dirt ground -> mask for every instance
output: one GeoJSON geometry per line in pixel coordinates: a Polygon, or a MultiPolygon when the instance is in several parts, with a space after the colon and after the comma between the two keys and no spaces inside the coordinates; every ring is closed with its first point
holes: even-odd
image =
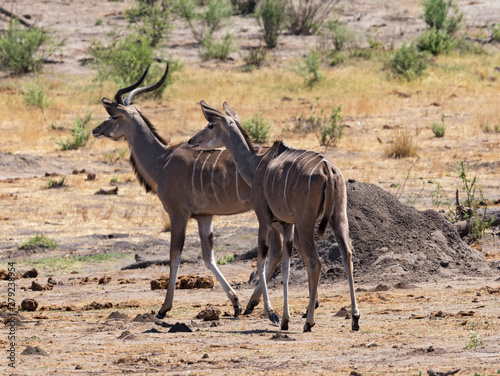
{"type": "MultiPolygon", "coordinates": [[[[232,307],[217,281],[212,289],[176,289],[173,309],[161,323],[148,314],[158,311],[166,290],[151,290],[151,281],[168,274],[168,266],[151,266],[145,269],[121,270],[138,254],[149,260],[167,259],[171,234],[161,231],[166,221],[157,197],[143,192],[125,160],[112,164],[103,162],[92,148],[85,147],[73,153],[0,153],[0,269],[7,269],[7,262],[15,262],[16,274],[35,268],[40,272],[36,278],[16,278],[16,307],[25,299],[34,299],[39,303],[35,312],[19,310],[20,324],[16,326],[16,369],[9,368],[5,350],[0,361],[0,373],[12,375],[114,375],[118,374],[221,375],[311,375],[494,375],[500,373],[500,234],[497,229],[489,234],[480,251],[466,246],[432,215],[401,208],[389,200],[378,227],[362,229],[373,214],[373,205],[363,208],[353,200],[358,210],[352,220],[358,228],[351,231],[355,248],[355,273],[358,302],[361,313],[360,332],[352,332],[343,308],[349,308],[348,286],[327,234],[320,244],[324,266],[313,333],[301,333],[308,296],[305,271],[296,257],[293,263],[290,306],[292,315],[290,330],[283,332],[269,323],[260,304],[251,315],[232,318],[232,307]],[[17,249],[19,245],[37,232],[57,235],[58,249],[17,249]],[[220,321],[204,321],[195,317],[209,304],[221,309],[220,321]],[[117,177],[118,195],[103,196],[93,194],[107,185],[110,177],[117,177]],[[48,180],[65,176],[65,188],[46,189],[48,180]],[[193,332],[169,332],[176,323],[186,324],[193,332]],[[407,224],[416,232],[399,233],[402,218],[410,218],[407,224]],[[52,277],[52,290],[32,291],[33,281],[46,288],[52,277]],[[383,219],[402,216],[382,227],[383,219]],[[89,179],[88,173],[96,174],[96,180],[89,179]],[[383,246],[388,240],[392,252],[383,246]]],[[[34,1],[15,1],[18,14],[28,14],[40,25],[48,25],[59,35],[67,37],[66,48],[55,58],[64,62],[48,68],[53,74],[88,74],[90,68],[80,65],[90,40],[123,21],[120,10],[130,5],[130,1],[118,2],[34,1]],[[95,27],[95,19],[106,19],[100,30],[95,27]]],[[[382,40],[400,42],[403,36],[415,34],[424,24],[418,16],[419,1],[345,1],[342,16],[346,20],[360,12],[362,29],[378,25],[382,40]]],[[[245,256],[256,244],[257,225],[253,212],[214,219],[216,260],[233,255],[245,256]]],[[[254,258],[236,256],[234,261],[219,267],[245,305],[253,290],[254,258]]],[[[189,224],[180,274],[210,275],[202,261],[197,227],[194,221],[189,224]]],[[[470,27],[483,24],[500,16],[499,1],[458,1],[470,27]]],[[[200,61],[187,28],[175,28],[171,49],[193,67],[211,64],[200,61]]],[[[276,55],[285,58],[306,45],[309,39],[285,36],[276,55]]],[[[273,307],[281,313],[282,289],[279,275],[270,286],[273,307]]],[[[257,43],[256,30],[246,18],[237,25],[248,38],[242,38],[249,46],[257,43]]],[[[0,281],[2,318],[6,319],[7,281],[0,281]]],[[[8,351],[10,323],[6,322],[0,337],[0,347],[8,351]]],[[[493,172],[489,181],[489,197],[499,199],[493,172]]],[[[10,10],[12,0],[1,5],[10,10]]],[[[351,182],[351,191],[360,186],[351,182]]]]}

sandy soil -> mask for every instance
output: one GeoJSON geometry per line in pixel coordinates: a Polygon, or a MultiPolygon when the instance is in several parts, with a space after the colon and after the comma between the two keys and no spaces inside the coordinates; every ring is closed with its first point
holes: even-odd
{"type": "MultiPolygon", "coordinates": [[[[16,283],[16,306],[26,298],[33,298],[40,304],[35,312],[20,311],[22,325],[16,327],[16,369],[9,368],[5,353],[0,360],[1,373],[16,375],[66,375],[167,374],[178,375],[263,374],[386,375],[419,375],[431,370],[444,374],[458,370],[456,375],[494,375],[500,371],[500,283],[498,269],[441,275],[426,281],[429,270],[411,270],[407,278],[383,280],[383,271],[360,277],[356,285],[361,313],[360,332],[350,332],[350,322],[340,310],[349,305],[348,289],[343,275],[322,279],[315,327],[311,333],[302,333],[303,315],[308,299],[307,286],[297,277],[291,287],[292,328],[284,333],[270,324],[259,305],[251,316],[231,318],[232,308],[219,283],[212,289],[177,290],[173,309],[163,323],[133,321],[136,316],[159,310],[165,290],[151,290],[150,283],[169,271],[166,266],[153,266],[140,270],[119,270],[134,261],[135,254],[154,260],[167,258],[171,234],[161,232],[165,218],[157,198],[146,194],[135,180],[127,162],[103,163],[89,147],[70,154],[53,152],[41,155],[0,153],[0,260],[3,268],[10,261],[16,262],[16,272],[23,273],[34,266],[41,272],[37,278],[17,278],[16,283]],[[16,247],[37,231],[56,237],[59,247],[54,250],[37,248],[21,251],[16,247]],[[205,322],[194,317],[208,304],[219,307],[223,315],[218,322],[205,322]],[[119,193],[115,196],[95,196],[95,191],[106,186],[113,175],[118,178],[119,193]],[[46,189],[47,173],[65,177],[66,186],[56,190],[46,189]],[[34,291],[30,289],[34,280],[46,287],[49,276],[57,282],[52,290],[34,291]],[[191,333],[170,333],[170,324],[183,323],[192,329],[191,333]],[[108,284],[100,284],[94,280],[106,276],[112,278],[108,284]],[[92,256],[108,254],[110,258],[100,261],[92,256]],[[121,313],[118,320],[107,319],[114,312],[121,313]],[[98,175],[96,180],[87,180],[89,171],[98,175]],[[96,302],[108,308],[85,307],[96,302]]],[[[131,2],[63,1],[50,0],[39,2],[23,0],[15,2],[16,13],[30,15],[32,20],[55,31],[56,35],[67,38],[66,45],[48,72],[85,75],[90,70],[78,62],[87,57],[86,49],[92,37],[102,38],[105,31],[124,22],[121,11],[131,2]],[[95,26],[95,19],[104,19],[102,26],[95,26]]],[[[349,19],[361,13],[360,29],[377,29],[382,40],[400,43],[403,37],[416,33],[424,24],[418,15],[419,1],[354,1],[343,4],[342,18],[349,19]]],[[[216,258],[236,254],[244,254],[255,246],[257,227],[254,214],[246,213],[238,216],[216,218],[214,223],[216,258]]],[[[219,266],[245,305],[254,287],[248,279],[256,264],[252,259],[235,261],[219,266]]],[[[201,259],[197,229],[194,222],[189,225],[180,274],[209,275],[201,259]]],[[[496,1],[459,1],[469,27],[500,19],[500,4],[496,1]]],[[[200,61],[188,31],[180,26],[175,29],[170,48],[188,63],[198,67],[208,63],[200,61]]],[[[284,36],[276,55],[278,63],[309,43],[308,37],[284,36]]],[[[257,44],[257,32],[249,19],[234,19],[245,47],[257,44]]],[[[492,234],[487,242],[488,260],[494,266],[500,259],[499,234],[492,234]]],[[[271,287],[272,304],[280,313],[283,302],[279,276],[271,287]]],[[[1,349],[8,350],[8,323],[0,336],[1,349]]],[[[7,281],[0,281],[2,304],[7,302],[7,281]]],[[[10,10],[13,1],[5,1],[2,6],[10,10]]],[[[304,274],[298,267],[293,273],[304,274]]],[[[418,243],[413,252],[420,252],[418,243]]]]}

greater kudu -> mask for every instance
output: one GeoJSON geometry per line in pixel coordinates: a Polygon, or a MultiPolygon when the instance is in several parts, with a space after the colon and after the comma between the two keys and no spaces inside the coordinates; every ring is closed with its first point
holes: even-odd
{"type": "MultiPolygon", "coordinates": [[[[156,193],[171,221],[170,274],[165,300],[156,317],[163,318],[172,307],[176,280],[185,238],[187,224],[190,218],[197,219],[201,243],[203,260],[219,281],[233,304],[235,317],[241,313],[241,306],[237,296],[216,265],[213,252],[213,233],[212,220],[214,215],[230,215],[245,212],[251,209],[250,198],[250,187],[239,174],[229,152],[224,150],[196,151],[189,148],[186,142],[170,146],[158,133],[154,127],[131,101],[136,95],[154,90],[162,85],[168,75],[168,64],[164,74],[157,84],[139,88],[147,73],[147,69],[139,81],[129,87],[118,90],[114,102],[103,97],[102,103],[110,117],[93,130],[94,137],[115,140],[126,138],[130,149],[130,162],[139,181],[147,191],[156,193]],[[129,92],[125,100],[121,96],[129,92]]],[[[270,269],[275,269],[281,257],[281,241],[279,232],[275,231],[271,236],[271,244],[270,269]]],[[[250,301],[258,302],[262,289],[257,285],[250,301]]]]}
{"type": "MultiPolygon", "coordinates": [[[[225,115],[202,101],[201,106],[205,117],[210,123],[187,142],[194,149],[204,149],[225,146],[232,155],[238,169],[245,180],[252,187],[250,199],[259,221],[258,244],[258,270],[263,292],[265,309],[271,321],[275,321],[276,317],[271,307],[267,290],[264,261],[269,248],[269,236],[274,224],[280,223],[286,233],[291,234],[290,225],[295,224],[293,243],[301,255],[307,268],[309,289],[309,302],[304,330],[309,332],[314,324],[314,312],[321,267],[321,263],[314,245],[314,234],[316,222],[320,220],[318,234],[322,236],[328,223],[332,227],[342,255],[350,289],[352,324],[352,330],[359,330],[359,312],[354,291],[352,253],[350,246],[347,212],[347,200],[345,182],[340,170],[327,157],[315,152],[290,148],[281,141],[277,141],[263,156],[256,153],[250,138],[245,130],[241,128],[239,118],[235,111],[224,102],[225,115]]],[[[285,237],[287,251],[283,253],[284,286],[288,278],[289,264],[289,250],[292,244],[291,237],[285,237]]],[[[285,294],[282,328],[288,328],[289,313],[285,294]]]]}

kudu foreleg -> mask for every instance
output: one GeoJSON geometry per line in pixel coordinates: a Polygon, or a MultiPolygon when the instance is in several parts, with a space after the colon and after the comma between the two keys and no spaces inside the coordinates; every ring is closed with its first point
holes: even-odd
{"type": "Polygon", "coordinates": [[[260,283],[262,287],[262,291],[265,311],[267,315],[271,322],[275,325],[279,325],[279,318],[277,314],[272,309],[269,297],[265,272],[265,262],[267,255],[269,247],[267,243],[268,237],[268,233],[269,229],[259,225],[258,246],[258,254],[257,267],[259,274],[260,283]]]}
{"type": "Polygon", "coordinates": [[[208,269],[210,269],[222,286],[228,297],[232,302],[234,310],[234,317],[238,317],[242,310],[239,300],[235,292],[224,277],[218,268],[215,261],[213,251],[213,237],[212,216],[197,217],[202,249],[203,260],[208,269]]]}
{"type": "MultiPolygon", "coordinates": [[[[275,270],[282,258],[282,246],[280,234],[277,230],[273,228],[270,233],[269,244],[269,252],[267,260],[266,275],[266,282],[269,282],[275,270]]],[[[256,306],[259,304],[260,298],[262,294],[262,286],[259,278],[259,281],[254,291],[251,296],[244,312],[244,315],[251,314],[256,306]]]]}
{"type": "Polygon", "coordinates": [[[178,270],[180,265],[183,246],[184,246],[187,220],[183,218],[171,218],[172,227],[171,232],[170,259],[170,272],[166,296],[163,304],[156,316],[157,318],[162,319],[165,317],[166,313],[172,309],[178,270]]]}
{"type": "Polygon", "coordinates": [[[290,269],[290,259],[292,251],[293,243],[293,225],[283,225],[283,231],[284,245],[282,265],[283,286],[284,294],[283,317],[282,316],[281,329],[284,330],[288,330],[289,328],[290,316],[289,312],[288,293],[289,277],[290,269]]]}

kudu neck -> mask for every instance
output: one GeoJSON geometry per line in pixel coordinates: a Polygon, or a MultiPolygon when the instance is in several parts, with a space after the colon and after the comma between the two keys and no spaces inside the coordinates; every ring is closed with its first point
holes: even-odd
{"type": "Polygon", "coordinates": [[[166,145],[157,138],[155,134],[140,116],[136,115],[126,138],[129,144],[131,155],[131,163],[141,184],[145,186],[147,191],[151,190],[156,192],[158,183],[159,176],[164,165],[164,161],[168,153],[166,145]]]}
{"type": "Polygon", "coordinates": [[[229,131],[225,140],[224,139],[224,144],[231,154],[238,170],[248,185],[252,185],[253,178],[256,170],[262,156],[258,156],[253,147],[245,138],[237,126],[230,126],[228,129],[229,131]]]}

